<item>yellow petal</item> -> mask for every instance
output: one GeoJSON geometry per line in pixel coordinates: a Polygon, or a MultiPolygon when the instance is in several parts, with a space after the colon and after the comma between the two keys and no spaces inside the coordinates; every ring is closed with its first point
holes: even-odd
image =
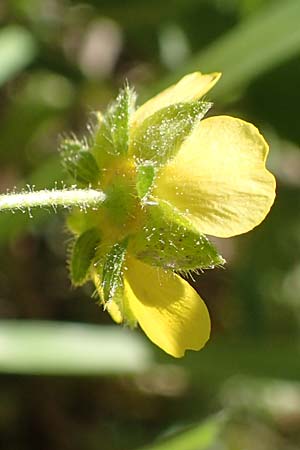
{"type": "Polygon", "coordinates": [[[273,203],[275,196],[275,180],[273,176],[265,167],[265,163],[268,152],[268,146],[256,127],[239,119],[226,116],[219,116],[203,120],[184,143],[176,156],[160,173],[154,195],[168,201],[184,213],[198,228],[200,232],[220,237],[228,237],[244,233],[255,227],[264,219],[273,203]]]}
{"type": "Polygon", "coordinates": [[[199,350],[204,346],[209,337],[210,331],[210,321],[207,309],[203,301],[191,286],[177,275],[143,263],[131,257],[127,262],[128,267],[125,276],[124,293],[132,311],[143,330],[149,338],[153,342],[169,354],[175,357],[182,357],[186,349],[199,350]]]}
{"type": "Polygon", "coordinates": [[[218,81],[221,75],[220,73],[203,74],[199,72],[195,72],[185,76],[178,83],[171,86],[142,105],[134,114],[132,118],[132,126],[134,127],[140,124],[149,116],[161,109],[175,103],[184,102],[188,102],[199,99],[209,91],[218,81]]]}

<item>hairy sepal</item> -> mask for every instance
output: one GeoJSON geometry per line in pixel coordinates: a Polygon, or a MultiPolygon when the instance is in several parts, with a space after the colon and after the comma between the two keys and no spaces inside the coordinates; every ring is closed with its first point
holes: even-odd
{"type": "Polygon", "coordinates": [[[124,286],[123,282],[125,258],[128,245],[128,240],[127,238],[113,245],[105,258],[102,271],[101,284],[101,290],[103,294],[103,301],[106,306],[112,301],[116,303],[120,311],[124,323],[132,327],[136,326],[136,322],[132,313],[127,304],[124,295],[124,286]]]}
{"type": "Polygon", "coordinates": [[[142,124],[131,130],[130,149],[130,153],[134,158],[138,165],[152,165],[157,167],[165,164],[176,155],[183,141],[191,132],[195,124],[201,120],[211,107],[213,103],[198,101],[186,103],[177,103],[161,109],[145,119],[142,124]]]}
{"type": "Polygon", "coordinates": [[[100,166],[102,167],[107,159],[109,160],[109,156],[115,156],[115,157],[127,155],[128,150],[129,132],[129,126],[130,116],[134,109],[135,101],[135,93],[127,84],[120,92],[114,103],[113,102],[106,112],[101,118],[99,122],[99,128],[96,133],[93,151],[98,162],[100,161],[100,166]]]}
{"type": "Polygon", "coordinates": [[[131,242],[130,251],[138,258],[149,264],[184,273],[186,272],[211,268],[224,264],[225,260],[219,255],[216,249],[206,236],[198,232],[185,216],[179,212],[166,202],[152,199],[149,203],[145,205],[145,224],[140,232],[135,235],[131,242]]]}
{"type": "Polygon", "coordinates": [[[99,168],[95,159],[85,143],[75,139],[64,139],[61,143],[60,148],[63,165],[68,172],[77,184],[84,187],[92,185],[96,185],[99,180],[100,176],[99,168]]]}
{"type": "Polygon", "coordinates": [[[105,261],[103,266],[102,279],[103,298],[105,303],[112,300],[118,288],[121,287],[122,281],[122,277],[123,265],[126,253],[128,243],[127,239],[122,241],[114,244],[106,256],[105,261]]]}
{"type": "Polygon", "coordinates": [[[95,228],[91,228],[80,235],[75,241],[72,246],[69,264],[71,280],[74,286],[80,286],[84,284],[89,278],[89,271],[94,259],[98,245],[99,247],[100,240],[100,236],[99,231],[95,228]]]}

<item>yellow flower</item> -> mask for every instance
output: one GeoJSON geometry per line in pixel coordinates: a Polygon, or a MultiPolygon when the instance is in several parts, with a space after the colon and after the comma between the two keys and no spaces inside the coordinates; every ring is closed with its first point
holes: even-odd
{"type": "Polygon", "coordinates": [[[218,81],[220,73],[207,74],[194,73],[187,76],[134,111],[132,91],[127,87],[118,98],[117,104],[111,107],[103,118],[89,149],[95,160],[100,174],[98,180],[92,169],[94,187],[100,186],[107,195],[107,200],[99,210],[84,214],[80,212],[72,215],[69,220],[69,227],[78,237],[74,245],[71,269],[77,285],[90,278],[94,281],[102,303],[116,322],[138,323],[149,338],[166,352],[175,357],[182,357],[186,349],[199,350],[204,346],[210,335],[210,318],[204,302],[193,288],[178,274],[222,264],[223,260],[204,234],[222,237],[228,237],[247,232],[259,224],[268,213],[275,197],[275,179],[265,166],[268,149],[266,141],[254,126],[237,118],[222,116],[200,120],[211,105],[200,100],[218,81]]]}

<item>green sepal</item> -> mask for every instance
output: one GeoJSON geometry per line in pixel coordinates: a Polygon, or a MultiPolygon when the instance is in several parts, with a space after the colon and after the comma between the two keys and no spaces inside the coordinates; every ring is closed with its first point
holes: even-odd
{"type": "Polygon", "coordinates": [[[130,251],[138,258],[149,264],[184,273],[185,272],[211,268],[224,264],[225,260],[219,255],[216,249],[206,236],[198,232],[186,217],[166,202],[152,199],[151,204],[145,206],[146,219],[142,231],[136,234],[131,241],[130,251]]]}
{"type": "Polygon", "coordinates": [[[114,244],[106,256],[103,266],[101,281],[101,288],[102,296],[102,300],[104,305],[113,300],[117,305],[121,313],[123,319],[123,323],[133,328],[138,324],[129,306],[126,301],[124,294],[124,290],[123,271],[125,270],[124,265],[125,258],[128,245],[128,240],[127,238],[115,244],[114,244]]]}
{"type": "Polygon", "coordinates": [[[115,176],[113,181],[105,191],[106,199],[103,203],[109,217],[112,222],[117,225],[122,225],[128,218],[136,206],[135,191],[128,185],[128,181],[125,177],[121,176],[115,176]]]}
{"type": "Polygon", "coordinates": [[[138,163],[142,165],[146,162],[155,166],[159,166],[164,164],[176,155],[183,141],[191,132],[195,124],[200,121],[211,107],[212,103],[200,101],[185,103],[177,103],[161,109],[144,120],[143,123],[131,132],[130,152],[138,163]]]}
{"type": "Polygon", "coordinates": [[[103,299],[105,303],[113,299],[118,289],[122,287],[122,277],[123,265],[126,253],[128,243],[128,239],[124,239],[124,240],[113,245],[111,249],[106,256],[103,266],[102,277],[102,281],[103,299]]]}
{"type": "Polygon", "coordinates": [[[94,264],[92,277],[95,284],[99,305],[103,305],[105,309],[112,300],[117,305],[121,314],[121,322],[126,325],[132,328],[137,327],[137,322],[124,296],[124,282],[123,273],[126,269],[124,266],[125,250],[123,255],[124,246],[127,245],[127,241],[123,241],[114,245],[108,252],[102,249],[101,248],[100,254],[98,250],[95,259],[97,264],[94,264]],[[113,268],[116,270],[111,270],[111,264],[115,257],[119,264],[113,268]]]}
{"type": "Polygon", "coordinates": [[[135,328],[137,325],[137,321],[128,304],[126,301],[124,294],[124,290],[123,279],[115,292],[113,300],[118,306],[121,312],[123,319],[123,324],[131,328],[135,328]]]}
{"type": "Polygon", "coordinates": [[[62,159],[63,165],[78,185],[87,186],[91,185],[95,185],[99,181],[100,175],[100,171],[96,161],[93,155],[88,149],[87,145],[83,142],[79,141],[75,139],[66,139],[61,142],[60,148],[62,159]]]}
{"type": "Polygon", "coordinates": [[[75,241],[72,248],[71,252],[69,265],[70,269],[70,274],[72,283],[76,286],[80,286],[84,284],[89,277],[89,270],[96,254],[96,250],[100,242],[100,236],[99,231],[95,228],[91,228],[79,236],[75,241]]]}
{"type": "Polygon", "coordinates": [[[135,99],[135,93],[127,84],[120,92],[116,100],[108,109],[101,119],[100,122],[99,128],[96,134],[93,150],[97,160],[101,161],[107,158],[107,155],[122,156],[126,155],[128,151],[129,131],[129,125],[130,115],[134,109],[135,99]]]}
{"type": "Polygon", "coordinates": [[[142,199],[148,195],[151,189],[153,182],[155,178],[155,173],[156,171],[154,166],[150,165],[141,165],[143,166],[138,166],[137,171],[137,176],[136,187],[139,198],[142,199]]]}

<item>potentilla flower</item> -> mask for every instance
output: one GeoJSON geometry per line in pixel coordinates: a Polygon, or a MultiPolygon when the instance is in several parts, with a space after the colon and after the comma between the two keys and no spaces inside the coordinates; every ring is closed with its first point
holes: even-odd
{"type": "Polygon", "coordinates": [[[198,294],[181,275],[221,265],[225,262],[205,234],[224,238],[247,232],[259,224],[268,213],[275,197],[275,179],[265,166],[268,149],[266,141],[254,126],[242,120],[226,116],[203,118],[213,104],[200,100],[218,81],[220,74],[192,73],[135,110],[135,94],[127,85],[104,115],[97,114],[97,125],[89,141],[66,139],[62,144],[62,154],[66,166],[79,185],[101,189],[106,195],[106,201],[95,210],[75,211],[68,219],[68,226],[75,236],[70,258],[70,270],[73,283],[78,286],[91,279],[96,286],[99,301],[116,322],[134,326],[138,324],[153,342],[174,357],[181,357],[187,349],[198,350],[204,346],[210,335],[210,318],[205,304],[198,294]]]}

